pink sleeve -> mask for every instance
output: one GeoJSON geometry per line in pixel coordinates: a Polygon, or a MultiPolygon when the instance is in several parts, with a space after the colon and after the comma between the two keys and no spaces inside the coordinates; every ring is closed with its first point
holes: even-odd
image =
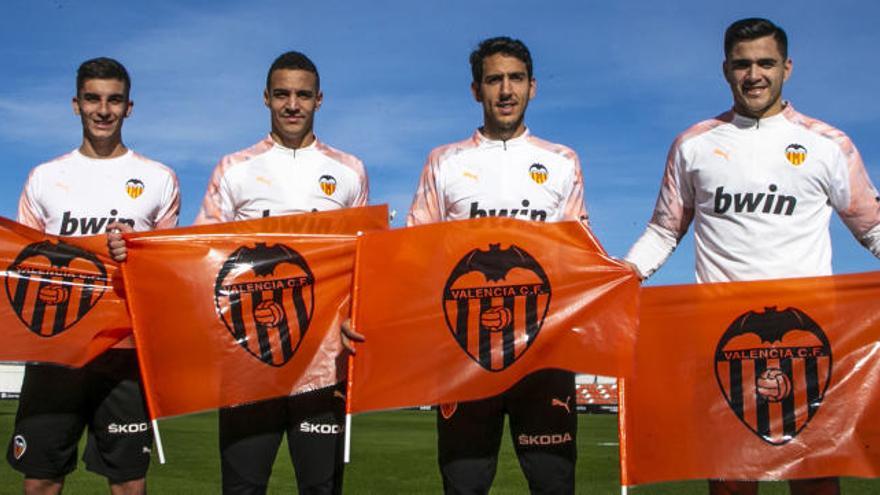
{"type": "Polygon", "coordinates": [[[844,135],[837,140],[846,161],[847,176],[849,195],[847,204],[838,206],[838,212],[844,222],[859,239],[880,223],[880,196],[871,181],[866,170],[859,152],[849,139],[844,135]]]}
{"type": "Polygon", "coordinates": [[[436,151],[430,154],[421,174],[419,185],[412,203],[406,222],[407,226],[411,226],[438,222],[442,221],[444,217],[437,188],[436,179],[436,170],[435,163],[437,163],[436,151]]]}
{"type": "Polygon", "coordinates": [[[23,188],[20,198],[18,208],[18,222],[34,229],[41,231],[45,231],[45,222],[43,217],[40,213],[39,207],[35,198],[33,189],[35,185],[34,171],[32,170],[23,188]]]}
{"type": "Polygon", "coordinates": [[[369,183],[368,176],[362,164],[360,168],[359,179],[360,183],[359,192],[352,205],[354,207],[358,207],[367,206],[369,199],[369,183]]]}
{"type": "Polygon", "coordinates": [[[209,224],[226,222],[232,220],[231,212],[227,211],[227,205],[229,202],[222,184],[224,175],[227,168],[228,158],[224,158],[218,163],[213,172],[204,197],[201,208],[194,222],[194,225],[209,224]]]}
{"type": "Polygon", "coordinates": [[[166,186],[166,190],[162,200],[164,205],[157,218],[155,224],[155,229],[164,229],[177,227],[178,223],[180,208],[180,197],[178,180],[176,174],[170,172],[169,182],[166,186]]]}
{"type": "Polygon", "coordinates": [[[584,187],[582,171],[579,159],[575,153],[572,157],[574,162],[573,181],[567,198],[566,198],[563,210],[563,218],[567,220],[588,220],[588,215],[585,204],[584,197],[584,187]]]}
{"type": "Polygon", "coordinates": [[[678,239],[684,236],[693,218],[694,213],[693,200],[693,194],[688,187],[685,174],[682,168],[682,161],[680,145],[681,140],[677,139],[670,148],[668,155],[664,173],[654,210],[650,222],[672,233],[678,239]]]}

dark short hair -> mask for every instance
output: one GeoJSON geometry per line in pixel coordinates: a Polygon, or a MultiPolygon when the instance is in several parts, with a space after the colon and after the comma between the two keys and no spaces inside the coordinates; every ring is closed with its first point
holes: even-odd
{"type": "Polygon", "coordinates": [[[274,71],[283,69],[290,70],[302,70],[313,73],[316,79],[316,88],[320,88],[320,78],[315,64],[303,53],[296,51],[288,51],[275,59],[270,68],[267,74],[266,83],[266,89],[270,89],[271,77],[274,71]]]}
{"type": "Polygon", "coordinates": [[[517,58],[526,65],[527,73],[530,80],[533,75],[533,68],[532,59],[529,50],[522,41],[504,36],[484,39],[470,55],[470,59],[473,81],[478,84],[482,79],[483,75],[483,62],[485,58],[499,53],[505,55],[517,58]]]}
{"type": "Polygon", "coordinates": [[[115,79],[123,82],[125,96],[128,97],[131,86],[131,81],[128,73],[124,66],[119,62],[113,59],[105,57],[100,57],[85,61],[78,67],[76,82],[78,95],[87,80],[98,79],[115,79]]]}
{"type": "Polygon", "coordinates": [[[761,18],[747,18],[735,22],[730,25],[725,32],[724,41],[724,47],[725,59],[729,56],[734,46],[741,41],[745,41],[752,40],[769,36],[773,36],[777,43],[778,48],[784,59],[788,59],[788,43],[787,36],[784,30],[767,19],[761,18]]]}

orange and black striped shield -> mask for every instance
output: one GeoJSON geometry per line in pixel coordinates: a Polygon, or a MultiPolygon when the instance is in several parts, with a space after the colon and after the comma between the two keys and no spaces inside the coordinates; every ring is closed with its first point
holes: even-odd
{"type": "Polygon", "coordinates": [[[551,294],[550,282],[543,269],[533,257],[515,244],[501,250],[500,244],[492,244],[486,250],[475,249],[467,253],[454,268],[444,290],[444,309],[447,326],[463,350],[482,367],[491,371],[501,371],[513,364],[537,339],[549,307],[551,294]]]}
{"type": "Polygon", "coordinates": [[[787,308],[781,311],[772,306],[761,311],[750,311],[737,318],[723,335],[715,353],[716,377],[727,401],[734,413],[751,431],[770,444],[781,445],[794,439],[819,410],[831,378],[832,353],[830,343],[821,328],[807,314],[796,308],[787,308]]]}
{"type": "Polygon", "coordinates": [[[283,244],[256,243],[253,247],[244,246],[237,248],[222,265],[215,284],[215,299],[218,312],[226,328],[240,346],[265,363],[274,366],[284,365],[292,358],[309,326],[314,308],[314,276],[304,257],[293,249],[283,244]]]}
{"type": "Polygon", "coordinates": [[[6,292],[12,307],[22,323],[37,336],[50,337],[60,334],[81,320],[98,302],[110,286],[105,266],[94,254],[62,241],[54,242],[47,240],[26,246],[6,270],[6,292]]]}

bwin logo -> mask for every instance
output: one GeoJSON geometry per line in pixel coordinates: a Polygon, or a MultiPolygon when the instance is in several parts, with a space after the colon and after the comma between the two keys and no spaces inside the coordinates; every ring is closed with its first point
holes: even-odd
{"type": "Polygon", "coordinates": [[[522,208],[516,208],[510,209],[506,208],[496,209],[481,209],[478,202],[472,202],[470,206],[470,211],[469,218],[488,217],[508,217],[515,218],[522,217],[534,221],[546,221],[547,215],[547,210],[529,209],[530,201],[524,198],[521,202],[522,208]]]}
{"type": "Polygon", "coordinates": [[[64,236],[74,235],[78,233],[82,235],[91,235],[103,233],[107,225],[117,221],[134,227],[134,220],[119,217],[117,219],[118,211],[112,208],[110,212],[111,217],[73,217],[70,211],[64,211],[59,235],[64,236]]]}
{"type": "Polygon", "coordinates": [[[775,184],[769,184],[769,193],[725,193],[722,185],[715,190],[714,207],[714,213],[725,214],[732,206],[734,212],[739,213],[745,212],[750,213],[756,212],[770,214],[792,216],[797,203],[797,197],[780,194],[774,194],[778,189],[775,184]]]}

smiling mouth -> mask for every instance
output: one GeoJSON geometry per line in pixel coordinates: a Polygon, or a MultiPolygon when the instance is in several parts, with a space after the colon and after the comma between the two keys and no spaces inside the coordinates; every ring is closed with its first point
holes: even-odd
{"type": "Polygon", "coordinates": [[[765,93],[769,88],[766,86],[751,86],[743,88],[743,94],[747,96],[759,96],[765,93]]]}
{"type": "Polygon", "coordinates": [[[496,104],[496,108],[500,109],[500,112],[504,114],[513,113],[517,106],[515,102],[504,102],[496,104]]]}

